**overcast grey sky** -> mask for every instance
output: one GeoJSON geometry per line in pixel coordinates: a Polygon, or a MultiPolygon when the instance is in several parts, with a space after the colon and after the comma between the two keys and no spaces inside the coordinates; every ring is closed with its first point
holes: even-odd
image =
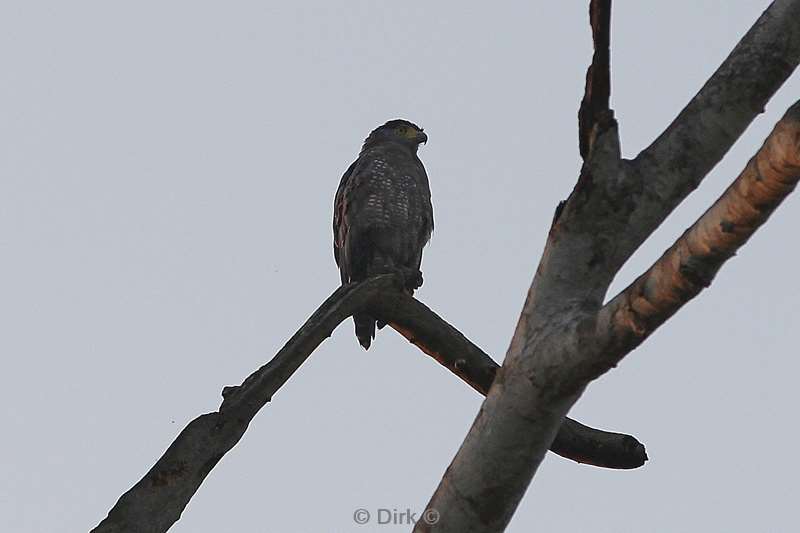
{"type": "MultiPolygon", "coordinates": [[[[0,344],[5,365],[0,384],[3,436],[0,440],[0,531],[21,533],[86,531],[104,517],[117,498],[144,474],[188,421],[219,406],[221,387],[238,383],[273,354],[339,283],[331,249],[331,203],[339,179],[373,126],[399,116],[423,125],[431,140],[420,152],[431,180],[437,229],[422,261],[426,283],[417,296],[499,360],[505,352],[558,200],[567,197],[577,177],[576,112],[591,51],[586,1],[564,2],[107,2],[5,1],[0,6],[0,344]]],[[[797,356],[800,199],[795,194],[721,273],[712,288],[684,309],[614,371],[593,384],[571,413],[584,423],[634,434],[646,444],[651,461],[636,471],[607,471],[548,456],[511,523],[509,531],[577,532],[794,531],[798,501],[797,356]]],[[[479,409],[481,397],[387,328],[366,353],[359,347],[348,320],[326,341],[255,420],[243,439],[215,468],[171,531],[287,533],[405,531],[409,526],[356,526],[354,509],[422,510],[479,409]]],[[[613,98],[626,156],[633,156],[665,128],[769,3],[755,0],[648,2],[617,1],[613,20],[613,98]]],[[[624,268],[612,292],[621,289],[652,262],[735,177],[800,91],[795,75],[707,180],[624,268]]]]}

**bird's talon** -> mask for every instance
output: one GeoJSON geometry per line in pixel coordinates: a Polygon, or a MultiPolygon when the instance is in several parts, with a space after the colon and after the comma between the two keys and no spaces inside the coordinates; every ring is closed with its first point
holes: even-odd
{"type": "Polygon", "coordinates": [[[404,273],[405,279],[405,287],[410,290],[415,290],[422,286],[423,280],[422,273],[418,270],[410,270],[404,273]]]}

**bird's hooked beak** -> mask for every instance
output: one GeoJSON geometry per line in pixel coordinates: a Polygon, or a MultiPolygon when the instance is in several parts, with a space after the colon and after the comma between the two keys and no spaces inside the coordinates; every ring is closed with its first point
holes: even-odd
{"type": "Polygon", "coordinates": [[[420,131],[419,130],[416,134],[415,140],[418,144],[422,144],[427,143],[428,137],[424,132],[420,131]]]}

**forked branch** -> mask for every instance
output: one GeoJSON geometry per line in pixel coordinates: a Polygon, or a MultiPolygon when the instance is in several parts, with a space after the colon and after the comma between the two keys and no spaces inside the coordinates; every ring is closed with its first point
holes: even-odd
{"type": "Polygon", "coordinates": [[[598,321],[599,335],[608,340],[602,367],[608,369],[642,342],[681,307],[707,287],[723,264],[736,253],[794,189],[800,179],[800,102],[792,106],[777,124],[761,148],[722,196],[641,276],[612,300],[601,310],[598,321]]]}
{"type": "MultiPolygon", "coordinates": [[[[402,280],[392,274],[341,287],[332,294],[273,358],[236,387],[226,387],[223,391],[223,401],[219,411],[205,414],[190,422],[147,474],[122,497],[93,532],[129,532],[146,533],[165,532],[174,523],[208,474],[222,457],[239,441],[254,416],[340,323],[357,311],[368,308],[374,316],[384,319],[423,350],[484,395],[489,388],[499,365],[459,332],[421,303],[398,290],[402,280]]],[[[646,459],[644,446],[631,436],[597,430],[571,420],[566,420],[552,451],[575,461],[610,468],[622,469],[640,467],[646,459]]]]}
{"type": "Polygon", "coordinates": [[[483,533],[504,531],[566,415],[593,378],[605,372],[709,282],[718,269],[766,219],[797,182],[796,106],[789,112],[749,169],[712,209],[651,270],[606,306],[602,306],[608,287],[622,265],[723,156],[800,62],[800,0],[775,0],[666,131],[632,162],[621,159],[616,125],[609,109],[602,118],[607,103],[604,84],[608,25],[608,1],[592,0],[590,9],[595,49],[581,112],[579,137],[584,164],[577,185],[556,216],[502,367],[469,432],[426,507],[441,516],[436,525],[416,523],[415,532],[483,533]]]}
{"type": "Polygon", "coordinates": [[[628,194],[636,200],[625,205],[631,206],[619,214],[629,221],[613,235],[614,248],[611,268],[619,268],[680,203],[699,185],[711,169],[719,162],[754,119],[763,112],[768,102],[800,63],[800,0],[774,0],[699,91],[662,134],[627,166],[626,183],[628,194]]]}

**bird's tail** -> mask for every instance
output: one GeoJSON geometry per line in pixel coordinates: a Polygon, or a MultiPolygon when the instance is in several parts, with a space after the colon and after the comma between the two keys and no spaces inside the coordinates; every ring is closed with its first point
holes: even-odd
{"type": "Polygon", "coordinates": [[[359,314],[354,315],[355,331],[356,337],[358,338],[359,342],[365,350],[370,348],[371,340],[375,338],[376,323],[375,319],[367,315],[359,314]]]}

